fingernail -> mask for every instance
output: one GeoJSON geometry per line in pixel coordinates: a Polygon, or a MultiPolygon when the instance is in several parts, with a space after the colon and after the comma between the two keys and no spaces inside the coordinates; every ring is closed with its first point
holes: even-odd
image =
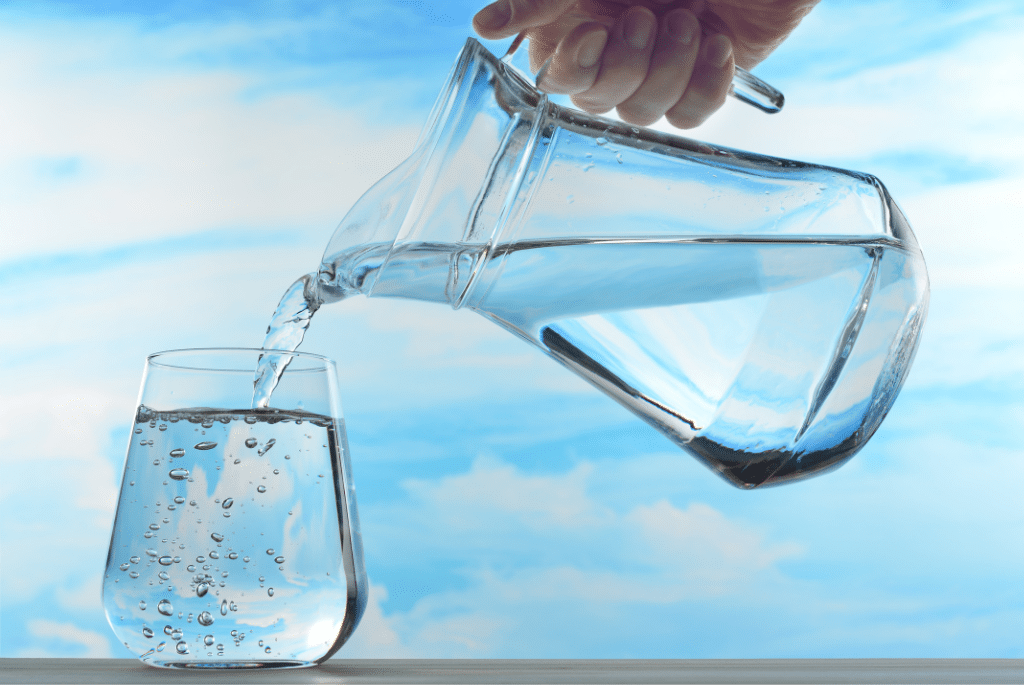
{"type": "Polygon", "coordinates": [[[731,41],[724,35],[719,34],[709,38],[705,43],[703,54],[703,58],[705,62],[717,69],[723,68],[727,63],[732,53],[732,48],[731,41]]]}
{"type": "Polygon", "coordinates": [[[506,25],[511,17],[511,8],[508,0],[500,0],[482,9],[476,16],[476,20],[480,26],[488,30],[496,30],[500,29],[506,25]]]}
{"type": "Polygon", "coordinates": [[[688,45],[692,43],[696,37],[699,27],[697,22],[691,20],[688,15],[682,12],[672,12],[665,17],[667,34],[681,44],[688,45]]]}
{"type": "Polygon", "coordinates": [[[607,41],[608,36],[605,31],[595,31],[584,38],[581,42],[576,55],[576,63],[580,68],[587,69],[592,67],[597,64],[600,59],[607,41]]]}
{"type": "Polygon", "coordinates": [[[623,37],[626,43],[632,48],[638,50],[645,49],[650,41],[654,26],[653,17],[649,10],[639,9],[633,9],[626,14],[623,30],[623,37]]]}
{"type": "Polygon", "coordinates": [[[536,75],[535,82],[538,88],[545,90],[545,80],[553,57],[549,57],[543,64],[536,75]]]}

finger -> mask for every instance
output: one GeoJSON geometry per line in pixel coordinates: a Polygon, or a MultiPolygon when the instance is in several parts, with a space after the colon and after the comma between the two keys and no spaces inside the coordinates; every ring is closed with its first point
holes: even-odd
{"type": "Polygon", "coordinates": [[[734,59],[731,41],[724,35],[718,34],[705,38],[702,43],[698,59],[685,92],[678,102],[667,111],[666,117],[670,124],[679,128],[692,128],[701,124],[724,104],[730,87],[734,71],[734,59]]]}
{"type": "Polygon", "coordinates": [[[657,39],[650,59],[647,77],[635,92],[617,107],[620,118],[630,123],[646,126],[659,120],[683,95],[690,80],[699,52],[700,25],[696,15],[685,9],[676,9],[665,15],[661,20],[657,39]]]}
{"type": "Polygon", "coordinates": [[[508,37],[528,28],[552,23],[570,7],[574,0],[498,0],[478,11],[473,20],[474,30],[482,37],[488,39],[498,39],[508,37]]]}
{"type": "Polygon", "coordinates": [[[588,90],[592,87],[600,70],[601,57],[608,39],[607,29],[602,24],[588,23],[577,27],[564,38],[537,75],[537,85],[542,90],[549,93],[574,94],[588,90]]]}
{"type": "Polygon", "coordinates": [[[634,6],[622,15],[613,27],[601,58],[601,67],[593,86],[585,92],[573,96],[572,101],[584,110],[594,113],[606,112],[628,98],[640,85],[646,76],[657,30],[657,21],[653,12],[642,6],[634,6]]]}

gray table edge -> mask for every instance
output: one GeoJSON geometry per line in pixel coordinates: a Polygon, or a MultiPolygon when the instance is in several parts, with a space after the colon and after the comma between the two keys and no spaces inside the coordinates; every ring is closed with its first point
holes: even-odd
{"type": "Polygon", "coordinates": [[[0,663],[0,683],[79,683],[327,683],[380,684],[388,683],[513,684],[648,684],[677,683],[681,685],[828,684],[1024,684],[1024,659],[728,659],[698,660],[533,660],[333,659],[316,668],[286,670],[205,672],[153,668],[133,659],[29,659],[1,658],[0,663]]]}

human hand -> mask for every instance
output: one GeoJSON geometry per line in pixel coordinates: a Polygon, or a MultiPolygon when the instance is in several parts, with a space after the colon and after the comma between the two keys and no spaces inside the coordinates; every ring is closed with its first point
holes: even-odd
{"type": "Polygon", "coordinates": [[[546,92],[568,94],[577,107],[599,115],[615,108],[625,122],[648,126],[664,116],[673,127],[690,128],[699,125],[721,107],[728,93],[736,64],[749,70],[765,58],[785,39],[819,0],[497,0],[474,16],[474,29],[485,39],[501,39],[526,30],[530,41],[530,63],[538,73],[538,87],[546,92]]]}

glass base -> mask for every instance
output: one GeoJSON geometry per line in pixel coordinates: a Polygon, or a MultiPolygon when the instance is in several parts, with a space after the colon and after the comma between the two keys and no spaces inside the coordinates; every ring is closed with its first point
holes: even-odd
{"type": "Polygon", "coordinates": [[[312,667],[318,664],[312,661],[286,660],[251,661],[152,661],[148,659],[142,659],[143,663],[154,667],[172,669],[217,670],[240,669],[283,669],[312,667]]]}

